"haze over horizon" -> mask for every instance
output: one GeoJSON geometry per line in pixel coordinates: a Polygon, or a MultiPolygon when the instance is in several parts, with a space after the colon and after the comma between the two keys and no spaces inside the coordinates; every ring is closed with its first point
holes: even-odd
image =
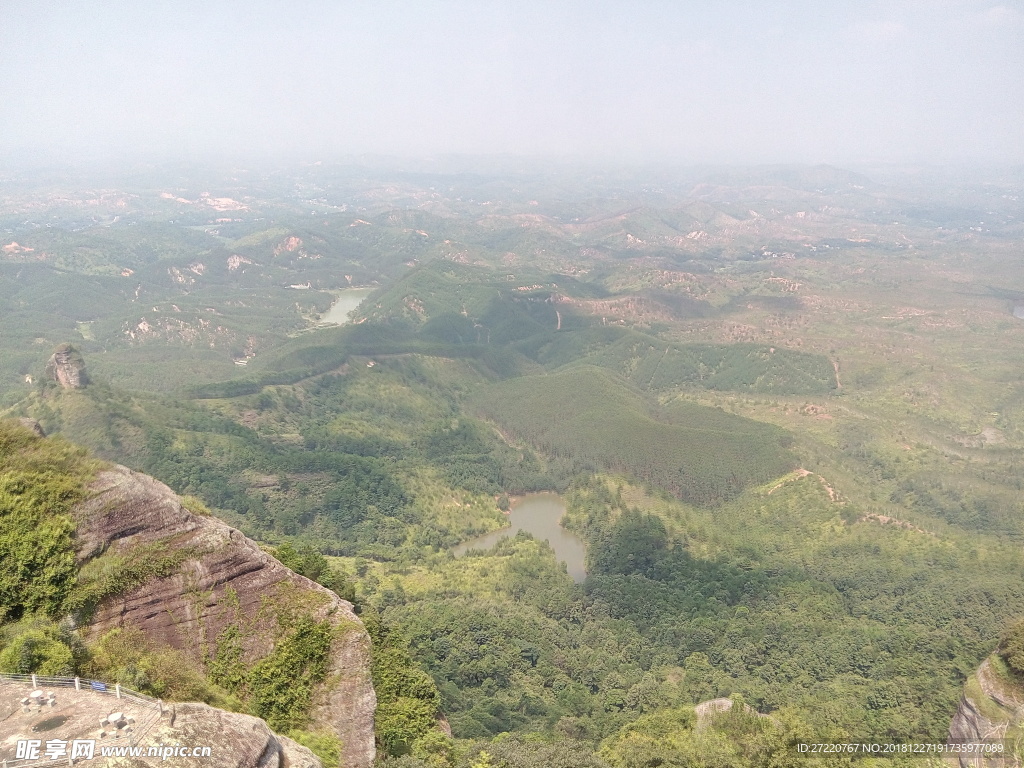
{"type": "Polygon", "coordinates": [[[293,3],[247,2],[141,4],[118,2],[54,4],[0,0],[0,98],[7,112],[0,148],[0,162],[284,156],[313,160],[351,155],[510,154],[644,162],[662,158],[683,163],[1023,162],[1024,158],[1024,0],[899,0],[827,6],[804,1],[696,3],[460,2],[337,4],[314,0],[293,3]]]}

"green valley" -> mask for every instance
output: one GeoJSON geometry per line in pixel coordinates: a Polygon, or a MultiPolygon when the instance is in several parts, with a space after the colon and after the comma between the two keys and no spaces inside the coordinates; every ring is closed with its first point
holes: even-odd
{"type": "MultiPolygon", "coordinates": [[[[1024,289],[1019,174],[965,181],[941,176],[925,190],[910,176],[878,185],[834,168],[686,170],[656,179],[574,174],[522,177],[427,174],[366,179],[364,169],[316,167],[255,179],[243,190],[226,177],[215,197],[246,202],[228,213],[197,210],[190,191],[167,197],[160,185],[123,190],[120,221],[84,222],[53,202],[49,228],[23,224],[27,201],[6,197],[0,223],[19,245],[0,256],[0,396],[5,416],[35,419],[47,434],[53,470],[35,469],[14,431],[3,439],[4,530],[31,531],[53,562],[45,568],[7,544],[25,562],[17,577],[4,577],[0,672],[24,622],[59,620],[73,588],[62,509],[96,464],[62,439],[154,477],[263,544],[283,563],[355,604],[372,637],[379,763],[394,768],[850,765],[850,757],[797,758],[794,744],[809,741],[944,742],[969,675],[1000,645],[1015,660],[1024,608],[1024,460],[1024,323],[1012,312],[1024,289]],[[574,584],[548,544],[522,533],[487,550],[454,557],[455,545],[504,526],[508,504],[540,490],[560,493],[568,509],[562,523],[587,545],[587,579],[574,584]],[[85,387],[63,386],[45,371],[59,343],[72,343],[89,374],[85,387]],[[339,289],[373,287],[348,325],[317,327],[339,289]]],[[[190,689],[300,731],[302,719],[226,646],[209,652],[190,689]]],[[[327,643],[324,626],[288,625],[304,649],[327,643]]],[[[49,659],[84,651],[48,624],[49,659]]],[[[285,646],[260,664],[290,663],[285,646]]]]}

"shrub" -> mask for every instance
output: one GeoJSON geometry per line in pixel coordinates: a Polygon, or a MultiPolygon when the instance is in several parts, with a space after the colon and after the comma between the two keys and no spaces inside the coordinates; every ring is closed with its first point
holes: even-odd
{"type": "Polygon", "coordinates": [[[84,452],[57,438],[42,439],[16,423],[4,422],[0,424],[0,564],[0,622],[40,611],[54,618],[63,612],[64,602],[74,583],[76,570],[73,542],[74,524],[68,513],[73,504],[83,497],[85,486],[98,464],[87,460],[84,452]]]}
{"type": "Polygon", "coordinates": [[[335,733],[320,731],[307,731],[294,729],[288,732],[289,738],[306,747],[320,758],[324,768],[334,768],[341,765],[341,750],[342,744],[340,739],[335,733]]]}
{"type": "Polygon", "coordinates": [[[244,684],[255,715],[264,718],[273,729],[284,731],[304,725],[312,699],[313,687],[326,678],[333,635],[333,628],[329,621],[317,622],[305,616],[298,621],[289,634],[277,643],[273,651],[253,667],[244,684]]]}
{"type": "Polygon", "coordinates": [[[10,639],[0,653],[0,672],[15,674],[38,674],[56,676],[75,674],[76,654],[68,637],[62,637],[62,633],[56,625],[49,622],[27,620],[7,628],[5,633],[10,639]]]}
{"type": "Polygon", "coordinates": [[[1015,674],[1024,676],[1024,618],[1015,622],[1004,634],[999,645],[999,654],[1015,674]]]}

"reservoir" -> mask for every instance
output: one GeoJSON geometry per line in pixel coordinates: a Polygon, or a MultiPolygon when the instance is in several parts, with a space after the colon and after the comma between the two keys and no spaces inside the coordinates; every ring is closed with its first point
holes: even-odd
{"type": "Polygon", "coordinates": [[[476,538],[462,544],[454,549],[455,556],[460,556],[471,549],[488,550],[505,537],[514,536],[520,529],[530,533],[535,539],[549,542],[558,560],[566,564],[568,574],[577,584],[585,580],[585,548],[581,538],[563,528],[559,523],[565,512],[565,504],[557,494],[551,493],[529,494],[512,505],[509,515],[511,526],[476,538]]]}
{"type": "Polygon", "coordinates": [[[321,318],[319,322],[320,325],[344,325],[351,321],[349,316],[374,289],[370,288],[350,288],[340,292],[338,298],[321,318]]]}

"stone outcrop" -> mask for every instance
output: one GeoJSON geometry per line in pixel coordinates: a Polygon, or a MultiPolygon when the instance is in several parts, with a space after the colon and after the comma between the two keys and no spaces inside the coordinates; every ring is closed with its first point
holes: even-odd
{"type": "Polygon", "coordinates": [[[129,556],[134,551],[156,559],[177,552],[182,556],[169,575],[157,576],[126,592],[103,600],[88,620],[87,632],[97,636],[116,627],[139,627],[153,641],[182,650],[201,667],[210,661],[227,626],[237,626],[242,661],[251,664],[270,653],[280,632],[278,618],[296,613],[331,622],[336,629],[327,678],[314,693],[311,729],[330,729],[342,739],[342,764],[354,768],[368,768],[375,757],[373,722],[376,699],[370,677],[370,640],[350,604],[323,587],[287,569],[241,533],[216,519],[190,512],[168,487],[148,476],[118,466],[98,474],[88,500],[76,506],[78,558],[81,564],[105,554],[129,556]]]}
{"type": "Polygon", "coordinates": [[[26,417],[17,418],[18,423],[23,427],[33,432],[37,437],[46,437],[45,432],[39,422],[34,419],[26,417]]]}
{"type": "Polygon", "coordinates": [[[81,354],[71,344],[61,344],[56,349],[47,362],[45,371],[47,378],[57,382],[65,389],[78,389],[83,387],[89,382],[86,374],[84,360],[81,354]]]}
{"type": "MultiPolygon", "coordinates": [[[[704,722],[716,714],[730,711],[735,703],[732,699],[724,697],[705,701],[695,705],[695,713],[699,722],[704,722]]],[[[749,706],[745,705],[745,709],[749,711],[753,711],[749,706]]]]}
{"type": "MultiPolygon", "coordinates": [[[[968,681],[956,712],[950,724],[948,742],[977,742],[1006,739],[1024,726],[1024,696],[1010,684],[1002,680],[993,668],[992,660],[988,658],[968,681]]],[[[1021,765],[1020,761],[1001,757],[987,760],[964,755],[959,758],[960,768],[1007,768],[1021,765]]]]}
{"type": "MultiPolygon", "coordinates": [[[[59,740],[69,744],[75,740],[91,740],[95,743],[94,760],[106,766],[119,765],[140,768],[203,766],[207,768],[323,768],[321,761],[308,749],[285,737],[275,734],[263,720],[247,715],[228,712],[198,703],[158,705],[126,694],[123,698],[115,698],[111,687],[104,693],[94,691],[88,684],[79,688],[42,686],[55,694],[52,704],[26,707],[20,703],[34,688],[29,681],[0,680],[0,764],[15,765],[17,760],[16,743],[21,740],[59,740]],[[137,749],[135,756],[102,757],[102,749],[122,749],[137,749]],[[108,719],[113,710],[122,714],[119,725],[110,724],[108,719]],[[190,754],[196,748],[209,748],[209,755],[200,757],[190,754]]],[[[67,764],[62,760],[52,765],[67,764]]]]}
{"type": "MultiPolygon", "coordinates": [[[[698,729],[707,726],[714,716],[722,713],[731,711],[735,704],[734,700],[730,698],[716,698],[716,699],[704,701],[694,706],[698,729]]],[[[763,717],[769,717],[757,712],[754,708],[747,704],[743,704],[743,709],[746,713],[763,717]]]]}
{"type": "Polygon", "coordinates": [[[192,747],[200,745],[211,747],[211,758],[177,757],[173,756],[154,764],[192,768],[198,764],[230,766],[240,768],[323,768],[321,761],[307,748],[286,737],[275,734],[263,720],[243,714],[227,712],[199,703],[173,705],[146,737],[145,744],[180,744],[192,747]]]}

